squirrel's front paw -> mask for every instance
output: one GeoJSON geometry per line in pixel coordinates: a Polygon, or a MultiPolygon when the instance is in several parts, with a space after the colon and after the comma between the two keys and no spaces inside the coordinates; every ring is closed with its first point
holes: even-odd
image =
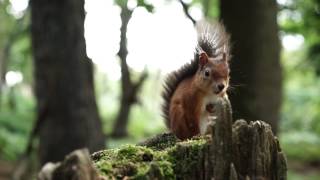
{"type": "Polygon", "coordinates": [[[208,121],[211,122],[215,122],[217,118],[217,116],[208,116],[208,121]]]}
{"type": "Polygon", "coordinates": [[[215,116],[208,116],[207,120],[207,124],[205,134],[210,134],[212,130],[212,128],[216,123],[216,121],[217,117],[215,116]]]}
{"type": "Polygon", "coordinates": [[[214,125],[216,122],[217,117],[215,116],[209,116],[208,119],[208,125],[210,126],[214,126],[214,125]]]}

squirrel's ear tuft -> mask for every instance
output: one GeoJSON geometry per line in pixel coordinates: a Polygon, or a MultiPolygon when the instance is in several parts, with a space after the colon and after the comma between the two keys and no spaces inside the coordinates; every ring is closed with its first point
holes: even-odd
{"type": "Polygon", "coordinates": [[[208,63],[208,57],[206,53],[205,52],[201,52],[199,56],[199,63],[202,67],[208,63]]]}

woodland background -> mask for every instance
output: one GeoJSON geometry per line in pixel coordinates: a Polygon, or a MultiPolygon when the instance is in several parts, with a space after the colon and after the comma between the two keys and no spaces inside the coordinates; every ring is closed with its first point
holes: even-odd
{"type": "Polygon", "coordinates": [[[262,119],[271,124],[287,156],[289,166],[288,179],[320,179],[320,173],[320,0],[267,0],[263,1],[207,0],[116,0],[112,1],[100,0],[54,0],[0,0],[0,179],[33,177],[38,168],[46,162],[61,160],[65,154],[77,148],[88,147],[92,152],[105,148],[114,148],[129,143],[136,143],[155,134],[166,131],[160,111],[162,81],[166,74],[190,60],[193,55],[196,37],[194,26],[195,21],[205,18],[212,20],[222,20],[231,36],[233,52],[230,95],[235,117],[251,120],[262,119]]]}

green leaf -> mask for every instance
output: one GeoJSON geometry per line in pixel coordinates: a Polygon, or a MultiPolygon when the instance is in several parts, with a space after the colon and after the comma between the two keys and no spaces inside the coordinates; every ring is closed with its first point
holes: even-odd
{"type": "Polygon", "coordinates": [[[115,3],[121,7],[123,7],[127,6],[127,4],[128,0],[115,0],[115,3]]]}
{"type": "Polygon", "coordinates": [[[137,6],[144,7],[148,12],[152,13],[154,9],[154,6],[151,4],[146,3],[144,0],[138,0],[137,2],[137,6]]]}

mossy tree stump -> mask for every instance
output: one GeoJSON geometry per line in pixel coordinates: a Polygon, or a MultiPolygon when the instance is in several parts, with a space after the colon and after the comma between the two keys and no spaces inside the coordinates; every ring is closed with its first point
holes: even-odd
{"type": "MultiPolygon", "coordinates": [[[[176,139],[174,135],[167,133],[161,134],[147,140],[137,145],[130,145],[117,149],[113,149],[96,152],[91,156],[93,163],[86,162],[88,169],[84,172],[90,172],[91,174],[85,178],[79,177],[79,171],[84,169],[82,165],[73,164],[73,167],[82,167],[82,168],[73,168],[76,175],[75,179],[87,180],[92,179],[196,179],[237,180],[260,179],[281,180],[286,179],[286,173],[287,169],[285,157],[280,148],[278,140],[273,134],[270,126],[262,121],[257,121],[248,123],[243,120],[238,120],[232,124],[230,103],[224,102],[218,107],[216,123],[212,127],[211,135],[194,137],[193,139],[182,141],[176,139]],[[92,175],[92,166],[96,169],[96,175],[92,175]]],[[[63,176],[62,168],[59,165],[48,173],[63,176]]],[[[41,172],[46,175],[46,170],[41,172]]],[[[64,165],[69,163],[61,162],[64,165]]],[[[56,179],[53,175],[51,179],[56,179]]]]}

